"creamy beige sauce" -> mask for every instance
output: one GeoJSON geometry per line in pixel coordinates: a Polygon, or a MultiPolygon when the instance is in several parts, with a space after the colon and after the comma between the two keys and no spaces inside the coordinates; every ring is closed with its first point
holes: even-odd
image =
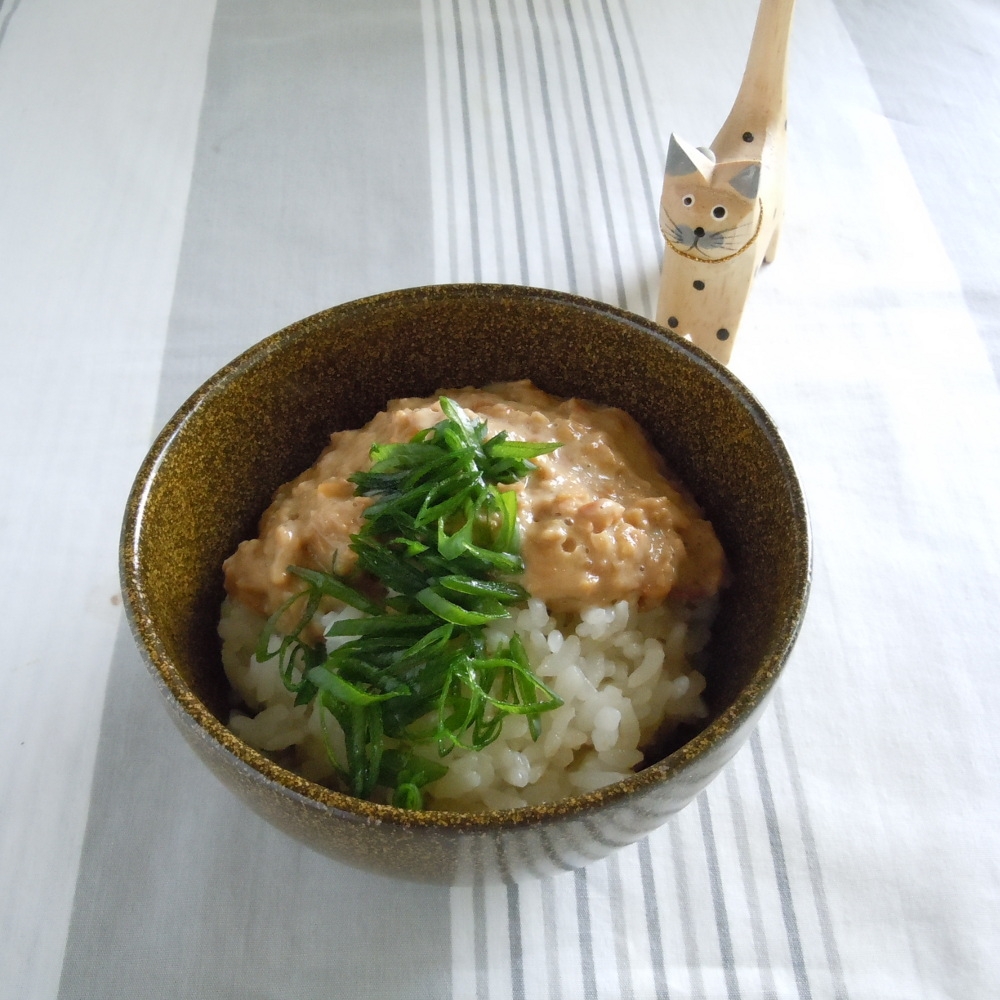
{"type": "Polygon", "coordinates": [[[373,443],[402,443],[443,419],[437,397],[447,394],[473,416],[487,421],[490,436],[505,429],[512,440],[561,442],[559,450],[534,460],[537,468],[526,481],[516,484],[522,555],[526,569],[522,584],[553,611],[571,612],[624,599],[637,601],[640,608],[657,606],[669,596],[694,601],[716,594],[726,574],[724,554],[709,522],[671,476],[635,421],[622,410],[549,395],[525,381],[475,389],[443,390],[430,399],[396,399],[363,429],[337,432],[313,467],[280,488],[261,520],[259,538],[243,542],[223,566],[228,594],[259,614],[269,615],[303,585],[288,570],[290,564],[347,575],[356,564],[349,537],[361,529],[363,510],[373,501],[355,496],[350,474],[370,467],[369,453],[373,443]]]}

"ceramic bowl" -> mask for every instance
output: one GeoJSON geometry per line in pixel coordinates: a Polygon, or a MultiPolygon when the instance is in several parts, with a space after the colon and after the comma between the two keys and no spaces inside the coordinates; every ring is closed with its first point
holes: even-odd
{"type": "Polygon", "coordinates": [[[295,838],[341,861],[399,877],[459,884],[477,879],[506,880],[576,868],[642,838],[701,791],[747,739],[793,646],[805,608],[810,570],[810,546],[805,506],[790,459],[770,418],[742,384],[709,356],[643,318],[575,296],[520,287],[454,284],[392,292],[342,305],[303,320],[263,340],[213,376],[188,400],[159,435],[139,472],[127,506],[121,543],[121,571],[126,610],[134,636],[174,722],[205,764],[252,809],[295,838]],[[441,388],[522,378],[560,396],[577,396],[624,408],[636,418],[697,498],[716,528],[733,569],[733,583],[724,592],[705,667],[710,717],[663,749],[664,756],[632,777],[600,790],[543,806],[471,815],[409,811],[354,799],[302,779],[240,741],[225,726],[229,703],[216,628],[223,593],[221,564],[241,540],[251,536],[276,487],[312,464],[333,430],[361,426],[394,397],[429,395],[441,388]]]}

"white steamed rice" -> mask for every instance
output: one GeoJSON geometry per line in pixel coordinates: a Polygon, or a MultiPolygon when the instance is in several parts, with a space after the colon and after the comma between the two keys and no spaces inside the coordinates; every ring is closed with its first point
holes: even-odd
{"type": "MultiPolygon", "coordinates": [[[[670,604],[641,612],[624,600],[612,606],[587,608],[580,616],[555,618],[541,601],[535,599],[486,631],[488,644],[497,646],[518,632],[535,673],[565,701],[562,706],[541,716],[541,738],[532,742],[524,716],[508,716],[497,741],[479,753],[457,748],[441,761],[449,767],[448,774],[425,788],[425,805],[430,808],[469,811],[512,808],[552,801],[605,786],[633,773],[645,747],[680,723],[705,718],[704,679],[689,660],[707,641],[712,601],[693,612],[670,604]]],[[[227,678],[243,703],[231,713],[229,728],[243,740],[318,783],[335,784],[335,772],[324,742],[318,710],[311,706],[295,706],[280,677],[275,660],[259,663],[252,653],[265,620],[227,598],[218,630],[223,641],[222,656],[227,678]]],[[[346,760],[341,731],[331,715],[323,713],[334,753],[342,765],[346,760]]],[[[325,616],[324,624],[360,613],[348,609],[325,616]]],[[[439,761],[434,745],[417,750],[439,761]]],[[[329,648],[344,639],[327,639],[329,648]]]]}

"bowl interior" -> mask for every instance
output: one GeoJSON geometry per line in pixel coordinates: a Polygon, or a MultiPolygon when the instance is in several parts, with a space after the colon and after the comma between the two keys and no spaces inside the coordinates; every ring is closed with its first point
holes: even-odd
{"type": "Polygon", "coordinates": [[[430,395],[437,389],[529,378],[546,391],[621,406],[637,419],[706,511],[726,550],[735,579],[724,595],[708,655],[709,727],[724,714],[750,713],[772,684],[796,635],[808,585],[809,557],[805,511],[790,461],[769,419],[745,388],[720,365],[641,318],[571,296],[514,286],[444,286],[390,293],[341,306],[302,321],[260,343],[218,373],[187,402],[159,437],[136,481],[123,533],[123,576],[129,614],[142,646],[166,685],[212,731],[226,716],[229,704],[216,629],[223,594],[221,564],[242,539],[253,536],[275,489],[313,463],[333,430],[362,426],[393,397],[430,395]]]}

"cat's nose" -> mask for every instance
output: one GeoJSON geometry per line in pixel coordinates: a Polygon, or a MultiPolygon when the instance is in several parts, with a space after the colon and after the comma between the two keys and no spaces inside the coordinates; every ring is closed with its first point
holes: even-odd
{"type": "Polygon", "coordinates": [[[693,230],[695,237],[700,238],[705,235],[705,231],[703,227],[698,227],[693,230]]]}

